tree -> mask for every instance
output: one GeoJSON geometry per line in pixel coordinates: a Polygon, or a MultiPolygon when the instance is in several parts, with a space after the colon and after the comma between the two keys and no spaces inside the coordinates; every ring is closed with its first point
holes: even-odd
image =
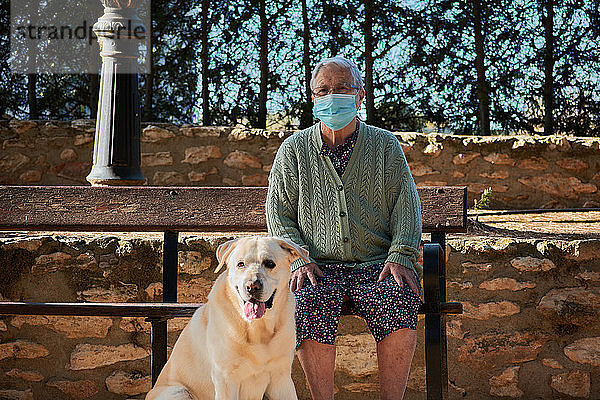
{"type": "Polygon", "coordinates": [[[483,24],[482,5],[480,0],[473,0],[473,22],[475,45],[475,66],[477,73],[477,95],[479,102],[479,122],[481,134],[486,136],[490,135],[490,116],[489,105],[490,101],[488,85],[486,80],[485,65],[485,54],[484,45],[485,37],[482,26],[483,24]]]}

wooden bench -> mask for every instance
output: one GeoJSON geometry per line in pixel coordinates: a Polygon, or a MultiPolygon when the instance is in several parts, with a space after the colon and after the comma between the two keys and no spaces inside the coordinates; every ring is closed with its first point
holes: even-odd
{"type": "MultiPolygon", "coordinates": [[[[266,232],[264,209],[267,188],[149,187],[24,186],[0,186],[0,231],[141,232],[163,232],[163,303],[42,303],[0,302],[0,315],[43,315],[145,317],[152,323],[151,337],[152,345],[151,367],[153,384],[167,359],[167,319],[191,316],[200,304],[177,304],[178,232],[266,232]]],[[[444,254],[446,233],[466,231],[466,187],[419,187],[418,191],[422,203],[423,232],[431,234],[431,243],[424,244],[423,263],[424,304],[419,312],[425,315],[425,339],[427,399],[447,399],[446,331],[445,314],[462,314],[462,304],[446,302],[445,258],[444,254]]]]}

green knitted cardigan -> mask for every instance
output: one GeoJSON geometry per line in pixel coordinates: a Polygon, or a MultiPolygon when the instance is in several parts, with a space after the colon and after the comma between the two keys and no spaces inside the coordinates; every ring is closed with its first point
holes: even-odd
{"type": "MultiPolygon", "coordinates": [[[[292,135],[284,140],[277,153],[269,177],[269,186],[266,205],[267,226],[269,234],[289,239],[309,250],[311,260],[319,265],[342,263],[354,268],[387,261],[396,262],[412,269],[422,276],[422,268],[418,263],[422,228],[420,202],[414,181],[401,147],[396,137],[388,131],[371,126],[359,121],[359,130],[356,143],[344,174],[340,179],[329,157],[321,155],[322,140],[320,123],[292,135]]],[[[299,258],[291,264],[292,272],[307,263],[299,258]]]]}

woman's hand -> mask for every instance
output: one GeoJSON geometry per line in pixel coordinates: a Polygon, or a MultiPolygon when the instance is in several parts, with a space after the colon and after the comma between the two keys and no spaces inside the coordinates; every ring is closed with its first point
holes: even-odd
{"type": "Polygon", "coordinates": [[[317,283],[315,275],[322,277],[324,276],[322,272],[319,268],[316,263],[310,263],[300,267],[291,274],[290,283],[290,290],[294,291],[298,290],[302,288],[305,280],[307,277],[314,287],[317,283]]]}
{"type": "Polygon", "coordinates": [[[415,294],[420,295],[420,285],[415,273],[413,270],[400,264],[392,262],[386,262],[384,267],[378,278],[378,282],[382,281],[391,273],[396,281],[400,287],[403,287],[405,282],[415,294]]]}

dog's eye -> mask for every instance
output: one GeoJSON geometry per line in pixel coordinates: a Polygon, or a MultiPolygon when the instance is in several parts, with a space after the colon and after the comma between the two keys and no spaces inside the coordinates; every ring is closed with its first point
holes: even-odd
{"type": "Polygon", "coordinates": [[[264,267],[269,269],[273,269],[276,265],[274,261],[270,260],[265,260],[263,263],[264,267]]]}
{"type": "Polygon", "coordinates": [[[245,263],[242,261],[240,261],[237,265],[238,268],[243,268],[245,267],[245,263]]]}

